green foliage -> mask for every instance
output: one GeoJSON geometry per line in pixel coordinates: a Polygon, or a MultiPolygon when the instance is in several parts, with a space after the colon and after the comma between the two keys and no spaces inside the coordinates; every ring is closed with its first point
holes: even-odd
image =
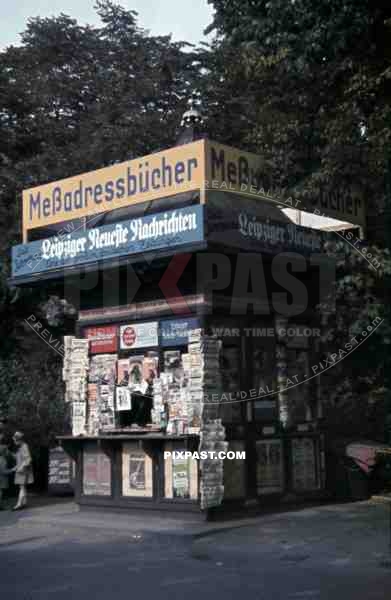
{"type": "Polygon", "coordinates": [[[183,52],[183,44],[171,42],[169,37],[153,37],[137,27],[134,13],[125,11],[110,2],[98,2],[98,8],[103,24],[100,28],[82,26],[65,14],[55,18],[31,19],[22,37],[22,46],[8,48],[0,54],[0,159],[2,163],[0,184],[2,223],[6,217],[11,230],[3,242],[3,248],[18,237],[20,222],[21,190],[29,186],[53,180],[144,154],[172,144],[181,114],[198,73],[191,54],[183,52]]]}
{"type": "Polygon", "coordinates": [[[40,348],[35,360],[31,360],[31,355],[17,354],[8,358],[0,358],[0,413],[7,415],[7,426],[11,431],[20,430],[24,431],[29,442],[35,447],[46,445],[51,441],[53,435],[63,433],[66,428],[66,416],[67,412],[63,396],[63,385],[61,379],[61,358],[45,346],[40,348]]]}
{"type": "MultiPolygon", "coordinates": [[[[322,187],[330,190],[351,186],[365,198],[369,215],[369,238],[384,246],[384,211],[391,132],[391,4],[383,0],[320,0],[316,2],[309,0],[212,0],[216,18],[209,29],[217,33],[204,82],[212,137],[252,150],[264,157],[264,187],[286,188],[286,195],[313,195],[322,187]]],[[[318,355],[319,360],[336,351],[379,316],[384,322],[366,342],[336,366],[321,376],[325,399],[330,408],[329,415],[335,425],[351,426],[356,433],[365,431],[371,420],[384,420],[384,385],[391,386],[384,372],[390,369],[391,323],[384,298],[384,283],[391,269],[390,255],[379,248],[370,251],[377,256],[380,266],[374,270],[356,250],[343,241],[330,250],[337,260],[336,311],[332,311],[328,303],[320,308],[326,337],[318,355]]]]}
{"type": "Polygon", "coordinates": [[[218,137],[256,151],[265,158],[265,186],[278,184],[300,194],[316,192],[320,185],[331,189],[336,186],[353,185],[365,195],[371,211],[380,210],[384,201],[385,154],[388,150],[390,137],[391,51],[391,4],[383,1],[345,0],[337,2],[326,0],[296,0],[290,3],[283,0],[214,0],[215,16],[214,27],[219,35],[210,63],[209,77],[205,83],[212,125],[218,137]]]}
{"type": "Polygon", "coordinates": [[[45,444],[52,432],[60,432],[64,414],[60,376],[60,359],[26,324],[24,319],[33,314],[59,336],[66,330],[59,328],[68,310],[57,301],[48,300],[49,289],[13,290],[8,287],[10,245],[21,242],[22,201],[21,194],[23,189],[143,155],[174,144],[177,128],[188,98],[200,77],[198,57],[187,51],[187,43],[173,43],[169,36],[151,36],[137,25],[137,13],[123,9],[111,1],[99,1],[96,6],[102,25],[97,27],[83,26],[64,14],[51,18],[35,18],[29,20],[20,45],[0,51],[0,254],[2,258],[0,276],[0,398],[12,426],[25,429],[30,438],[45,444]],[[48,310],[50,325],[44,318],[48,310]],[[33,357],[39,358],[36,364],[31,363],[33,357]]]}
{"type": "Polygon", "coordinates": [[[361,436],[369,435],[381,439],[384,432],[385,406],[384,400],[385,386],[385,370],[384,351],[391,346],[391,327],[383,300],[384,278],[391,268],[391,260],[388,252],[378,248],[365,248],[365,254],[343,241],[339,241],[328,253],[336,260],[337,276],[333,294],[335,302],[333,307],[329,301],[325,301],[319,308],[324,334],[319,350],[317,360],[323,361],[333,353],[339,356],[337,363],[321,376],[323,402],[327,409],[327,418],[335,429],[346,434],[346,430],[361,436]]]}
{"type": "MultiPolygon", "coordinates": [[[[96,2],[102,26],[83,26],[64,14],[51,18],[30,19],[20,45],[0,51],[0,271],[1,399],[16,422],[20,413],[25,428],[31,414],[31,431],[56,429],[57,417],[42,416],[48,397],[61,414],[60,394],[55,394],[59,365],[51,362],[42,378],[38,365],[32,369],[30,357],[42,355],[42,364],[49,364],[45,344],[26,327],[23,319],[32,313],[41,315],[47,299],[45,290],[13,291],[5,283],[9,272],[9,246],[20,242],[21,206],[22,189],[159,150],[172,145],[187,98],[194,89],[202,95],[210,137],[258,153],[264,157],[264,187],[286,188],[288,194],[315,194],[320,186],[331,188],[352,185],[364,195],[371,213],[379,219],[384,206],[386,162],[390,139],[391,5],[384,0],[318,0],[214,0],[216,38],[210,47],[192,49],[185,43],[173,43],[169,36],[151,36],[138,25],[136,13],[107,0],[96,2]]],[[[334,343],[338,345],[370,318],[382,313],[381,273],[374,277],[357,256],[344,253],[341,258],[352,271],[348,275],[341,270],[337,288],[337,317],[327,323],[334,343]]],[[[388,329],[376,334],[339,369],[332,369],[337,403],[351,398],[378,398],[381,388],[381,334],[391,339],[388,329]]],[[[380,259],[386,273],[391,268],[388,254],[380,259]]],[[[54,324],[60,323],[56,315],[60,309],[56,304],[54,324]]]]}

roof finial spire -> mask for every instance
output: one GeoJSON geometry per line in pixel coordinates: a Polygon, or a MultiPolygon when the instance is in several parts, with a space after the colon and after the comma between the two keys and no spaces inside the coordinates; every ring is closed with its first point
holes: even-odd
{"type": "Polygon", "coordinates": [[[177,141],[177,145],[189,143],[198,139],[206,138],[206,134],[202,131],[203,119],[200,109],[201,102],[199,97],[200,93],[193,92],[188,101],[188,109],[183,113],[181,123],[181,131],[177,141]]]}
{"type": "Polygon", "coordinates": [[[182,127],[187,127],[196,124],[201,124],[203,120],[201,113],[198,107],[200,104],[200,100],[197,98],[196,93],[193,93],[191,97],[189,98],[188,103],[188,108],[183,114],[181,124],[182,127]]]}

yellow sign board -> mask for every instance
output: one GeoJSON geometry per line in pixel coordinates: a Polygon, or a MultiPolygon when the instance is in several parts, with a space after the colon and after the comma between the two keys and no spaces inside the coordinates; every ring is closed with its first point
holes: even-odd
{"type": "Polygon", "coordinates": [[[257,198],[261,201],[273,202],[277,205],[283,205],[287,208],[308,211],[314,214],[328,217],[346,222],[365,226],[366,220],[365,204],[362,196],[352,187],[319,190],[315,193],[308,197],[291,198],[288,193],[286,196],[268,189],[265,184],[266,168],[263,157],[210,141],[206,141],[206,189],[228,191],[257,198]]]}
{"type": "Polygon", "coordinates": [[[24,238],[28,230],[72,219],[89,216],[134,204],[174,195],[186,191],[203,189],[205,178],[204,141],[200,140],[195,142],[90,172],[26,190],[23,193],[23,222],[24,238]]]}
{"type": "Polygon", "coordinates": [[[361,197],[353,195],[351,190],[320,193],[306,200],[277,197],[264,190],[265,161],[259,156],[207,140],[201,140],[129,161],[117,164],[94,171],[29,189],[23,192],[23,235],[26,242],[28,230],[73,219],[91,216],[123,207],[174,195],[187,191],[200,190],[201,202],[205,201],[209,189],[238,193],[299,210],[306,210],[347,222],[365,225],[365,206],[361,197]]]}
{"type": "Polygon", "coordinates": [[[246,152],[227,146],[210,141],[206,143],[206,187],[210,189],[224,189],[232,191],[246,191],[249,193],[254,193],[260,189],[263,185],[265,170],[265,162],[260,156],[246,152]]]}

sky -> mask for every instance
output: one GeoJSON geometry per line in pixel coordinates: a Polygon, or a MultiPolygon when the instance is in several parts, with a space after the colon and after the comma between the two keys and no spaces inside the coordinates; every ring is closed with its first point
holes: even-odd
{"type": "MultiPolygon", "coordinates": [[[[213,12],[211,6],[204,0],[121,0],[117,2],[125,8],[136,10],[139,14],[139,26],[150,31],[152,35],[167,34],[172,33],[174,41],[182,40],[194,43],[207,40],[202,32],[211,21],[213,12]]],[[[20,40],[19,33],[25,29],[28,18],[37,16],[48,17],[64,13],[76,19],[82,24],[99,24],[99,19],[94,10],[95,0],[0,0],[0,47],[5,47],[12,44],[17,45],[20,40]]]]}

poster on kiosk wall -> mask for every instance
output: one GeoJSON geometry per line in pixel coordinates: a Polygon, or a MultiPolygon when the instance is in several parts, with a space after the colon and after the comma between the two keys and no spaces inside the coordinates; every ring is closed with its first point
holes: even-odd
{"type": "Polygon", "coordinates": [[[117,338],[118,328],[115,326],[100,326],[96,327],[89,327],[84,330],[84,335],[89,341],[89,350],[91,354],[112,353],[117,352],[117,338]]]}
{"type": "Polygon", "coordinates": [[[132,324],[121,326],[120,331],[120,349],[131,349],[147,347],[154,347],[158,346],[158,321],[152,322],[132,324]]]}

